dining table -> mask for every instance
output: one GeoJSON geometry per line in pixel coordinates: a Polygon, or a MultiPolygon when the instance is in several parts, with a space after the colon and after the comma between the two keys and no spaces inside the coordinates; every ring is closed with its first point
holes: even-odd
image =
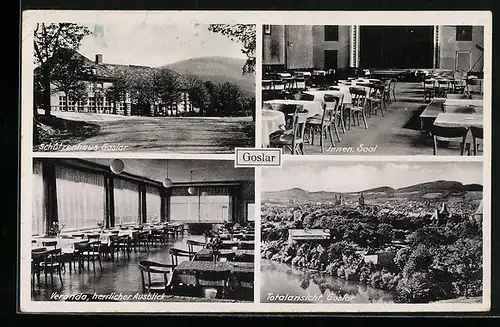
{"type": "Polygon", "coordinates": [[[299,105],[303,107],[303,110],[307,111],[307,117],[312,117],[316,115],[322,116],[323,110],[322,102],[318,101],[294,100],[274,99],[276,100],[272,100],[264,101],[264,105],[267,109],[271,108],[273,110],[278,110],[280,105],[299,105]]]}
{"type": "Polygon", "coordinates": [[[172,275],[171,284],[174,288],[180,284],[187,285],[197,285],[197,278],[196,276],[197,272],[221,272],[229,270],[233,278],[237,281],[240,279],[245,279],[249,274],[254,275],[254,262],[231,262],[209,261],[193,261],[185,260],[187,261],[180,262],[178,266],[174,268],[172,275]]]}
{"type": "Polygon", "coordinates": [[[272,110],[262,109],[261,113],[262,117],[261,132],[262,136],[262,140],[261,142],[263,147],[267,147],[270,143],[270,139],[269,138],[270,134],[276,131],[283,130],[285,129],[285,123],[286,125],[285,117],[284,113],[276,110],[272,110]]]}
{"type": "MultiPolygon", "coordinates": [[[[197,252],[193,258],[194,261],[205,261],[212,260],[213,256],[213,250],[206,248],[204,248],[197,252]]],[[[254,250],[247,250],[237,249],[233,250],[227,249],[222,249],[218,252],[223,255],[228,254],[234,252],[235,254],[235,258],[241,257],[245,255],[254,255],[254,250]]],[[[234,260],[237,261],[237,259],[234,260]]]]}
{"type": "Polygon", "coordinates": [[[439,113],[434,123],[435,126],[448,127],[474,127],[483,128],[483,114],[474,114],[452,113],[439,113]]]}

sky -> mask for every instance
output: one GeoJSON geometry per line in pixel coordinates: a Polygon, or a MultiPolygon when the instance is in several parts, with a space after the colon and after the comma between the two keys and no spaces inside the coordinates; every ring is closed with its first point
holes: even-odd
{"type": "Polygon", "coordinates": [[[295,188],[301,188],[307,191],[354,192],[382,186],[387,186],[395,188],[399,188],[425,182],[440,180],[458,181],[465,184],[476,183],[482,184],[482,163],[472,162],[284,162],[282,168],[262,168],[262,191],[277,191],[295,188]]]}
{"type": "Polygon", "coordinates": [[[144,23],[140,24],[124,24],[92,25],[88,27],[93,34],[85,37],[82,41],[79,51],[93,61],[96,54],[103,54],[103,63],[118,64],[126,64],[150,66],[160,66],[179,61],[196,57],[219,56],[246,59],[245,55],[241,53],[241,44],[231,40],[226,36],[208,31],[208,24],[188,23],[181,25],[164,25],[144,23]]]}

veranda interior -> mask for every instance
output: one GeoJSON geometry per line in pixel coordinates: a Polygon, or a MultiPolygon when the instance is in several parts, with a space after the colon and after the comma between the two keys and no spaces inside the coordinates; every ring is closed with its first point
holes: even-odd
{"type": "MultiPolygon", "coordinates": [[[[202,160],[119,160],[123,165],[123,171],[112,171],[115,161],[108,159],[34,159],[32,181],[33,198],[31,231],[32,255],[32,295],[34,300],[49,300],[54,290],[72,300],[74,294],[142,294],[156,292],[169,295],[162,300],[179,301],[191,300],[232,301],[249,300],[253,299],[254,199],[254,169],[235,169],[232,161],[202,160]],[[214,249],[210,242],[215,237],[223,243],[214,249]]],[[[111,297],[105,300],[124,300],[111,297]]]]}

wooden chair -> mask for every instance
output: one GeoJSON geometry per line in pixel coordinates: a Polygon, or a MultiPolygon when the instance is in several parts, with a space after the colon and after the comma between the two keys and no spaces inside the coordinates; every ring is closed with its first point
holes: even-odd
{"type": "Polygon", "coordinates": [[[341,105],[341,99],[337,97],[325,95],[325,102],[323,105],[323,114],[320,119],[320,117],[316,116],[308,118],[306,122],[306,127],[309,127],[312,135],[311,138],[311,145],[314,145],[314,135],[315,130],[319,130],[321,152],[324,153],[324,137],[328,135],[331,143],[331,147],[336,147],[333,138],[333,133],[332,129],[334,130],[336,135],[339,142],[341,141],[337,128],[337,117],[342,121],[339,109],[341,105]]]}
{"type": "Polygon", "coordinates": [[[482,79],[474,78],[468,78],[466,82],[466,92],[469,96],[473,93],[471,92],[476,92],[476,89],[479,88],[480,90],[478,93],[482,94],[482,89],[481,91],[482,85],[482,79]]]}
{"type": "Polygon", "coordinates": [[[384,81],[384,85],[385,87],[383,96],[385,100],[386,103],[391,103],[392,101],[392,99],[390,95],[391,83],[391,79],[387,79],[385,80],[384,81]]]}
{"type": "Polygon", "coordinates": [[[166,232],[164,229],[155,229],[153,230],[152,230],[150,236],[150,241],[152,246],[160,245],[161,246],[165,245],[167,241],[167,237],[166,232]]]}
{"type": "Polygon", "coordinates": [[[141,247],[145,249],[147,253],[151,249],[149,248],[150,244],[149,233],[148,231],[137,230],[133,235],[133,246],[135,251],[140,250],[141,247]]]}
{"type": "Polygon", "coordinates": [[[423,103],[430,102],[435,96],[435,85],[434,81],[425,80],[422,82],[423,88],[423,103]]]}
{"type": "Polygon", "coordinates": [[[305,155],[304,148],[304,138],[306,123],[306,114],[295,113],[293,120],[293,125],[292,129],[276,135],[270,134],[270,146],[273,147],[285,148],[289,149],[292,155],[299,154],[305,155]]]}
{"type": "Polygon", "coordinates": [[[47,274],[50,274],[51,282],[52,286],[54,283],[53,275],[55,271],[58,273],[61,285],[63,284],[61,272],[62,268],[61,257],[61,249],[54,249],[43,252],[44,256],[44,261],[39,264],[43,270],[45,277],[45,284],[47,284],[47,274]]]}
{"type": "Polygon", "coordinates": [[[431,129],[431,133],[433,138],[433,155],[437,155],[437,140],[450,141],[460,139],[460,155],[463,155],[464,151],[466,138],[468,130],[468,128],[462,127],[445,127],[433,125],[431,129]]]}
{"type": "Polygon", "coordinates": [[[164,264],[152,261],[143,260],[138,262],[138,266],[141,273],[142,288],[143,292],[169,292],[171,288],[168,279],[168,274],[173,272],[174,266],[170,264],[164,264]],[[154,275],[158,275],[162,277],[162,280],[158,280],[154,275]]]}
{"type": "Polygon", "coordinates": [[[383,118],[384,116],[384,112],[386,109],[386,104],[384,96],[385,90],[385,86],[382,84],[377,84],[373,83],[371,87],[373,91],[370,95],[367,100],[367,103],[369,108],[370,116],[371,116],[373,112],[377,113],[377,110],[380,110],[383,118]]]}
{"type": "Polygon", "coordinates": [[[45,248],[35,248],[37,249],[32,249],[31,256],[31,265],[32,287],[33,291],[35,288],[35,276],[38,283],[39,286],[40,284],[40,273],[44,271],[42,264],[45,260],[47,249],[45,248]]]}
{"type": "Polygon", "coordinates": [[[93,270],[95,274],[95,261],[97,260],[101,269],[102,269],[101,256],[100,250],[101,248],[101,242],[99,241],[90,241],[87,243],[82,245],[83,249],[81,250],[84,250],[80,253],[79,258],[81,263],[80,267],[84,269],[84,264],[86,259],[87,261],[87,269],[90,270],[90,263],[92,260],[93,270]]]}
{"type": "Polygon", "coordinates": [[[366,119],[366,114],[365,114],[367,103],[367,93],[365,89],[358,88],[354,87],[349,88],[352,100],[352,103],[346,106],[348,112],[349,122],[349,130],[351,125],[351,118],[355,121],[358,120],[358,124],[360,127],[359,115],[362,116],[365,128],[368,129],[368,125],[366,119]]]}
{"type": "Polygon", "coordinates": [[[200,288],[202,292],[205,287],[214,287],[218,290],[217,294],[219,298],[224,298],[226,294],[227,289],[229,280],[231,276],[231,270],[222,270],[218,271],[196,271],[195,278],[196,276],[196,283],[200,288]]]}
{"type": "Polygon", "coordinates": [[[389,95],[393,97],[395,103],[397,100],[396,101],[395,89],[397,81],[397,79],[392,77],[389,91],[389,95]]]}
{"type": "Polygon", "coordinates": [[[129,238],[126,234],[122,236],[114,236],[110,237],[112,249],[111,248],[112,254],[113,259],[116,253],[116,255],[117,260],[120,252],[122,252],[123,257],[124,259],[126,254],[128,259],[130,259],[131,243],[129,238]]]}
{"type": "Polygon", "coordinates": [[[473,141],[473,155],[477,155],[478,149],[479,149],[479,145],[477,142],[478,138],[479,139],[483,140],[483,132],[484,134],[483,128],[477,127],[471,127],[470,130],[472,135],[473,141]]]}
{"type": "Polygon", "coordinates": [[[253,298],[254,284],[254,272],[243,272],[238,274],[238,289],[240,298],[244,299],[248,297],[253,298]]]}
{"type": "Polygon", "coordinates": [[[206,244],[206,243],[193,240],[187,240],[186,242],[188,246],[188,251],[191,253],[196,253],[195,247],[201,247],[201,249],[205,248],[206,244]]]}
{"type": "Polygon", "coordinates": [[[236,253],[232,251],[231,252],[227,252],[217,253],[216,256],[217,261],[234,261],[234,260],[236,253]]]}
{"type": "Polygon", "coordinates": [[[179,263],[179,258],[185,257],[186,258],[191,261],[193,258],[195,254],[181,249],[175,248],[170,248],[169,251],[171,258],[172,265],[176,267],[179,263]]]}

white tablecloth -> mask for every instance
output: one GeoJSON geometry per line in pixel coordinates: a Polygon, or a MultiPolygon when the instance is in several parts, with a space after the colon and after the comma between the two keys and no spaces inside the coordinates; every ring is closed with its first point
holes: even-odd
{"type": "Polygon", "coordinates": [[[264,102],[264,106],[268,108],[270,107],[274,110],[281,105],[302,105],[304,110],[308,111],[307,117],[311,117],[317,115],[322,116],[323,112],[322,105],[322,101],[316,101],[294,100],[282,100],[270,100],[264,102]]]}
{"type": "Polygon", "coordinates": [[[263,109],[262,112],[262,146],[266,148],[269,144],[269,135],[274,132],[280,130],[280,125],[285,125],[285,114],[279,111],[269,110],[263,109]]]}
{"type": "Polygon", "coordinates": [[[303,93],[308,94],[314,96],[314,101],[324,101],[324,97],[326,94],[334,96],[339,96],[337,97],[343,96],[343,103],[352,103],[352,99],[348,87],[344,88],[339,88],[341,89],[340,91],[334,90],[308,90],[303,93]]]}

